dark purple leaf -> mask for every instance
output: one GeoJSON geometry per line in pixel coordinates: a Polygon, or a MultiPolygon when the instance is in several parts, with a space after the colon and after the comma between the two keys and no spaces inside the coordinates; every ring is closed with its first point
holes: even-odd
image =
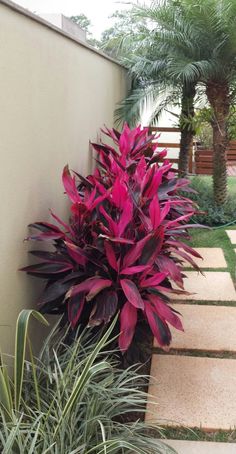
{"type": "Polygon", "coordinates": [[[73,269],[73,265],[69,263],[64,263],[60,262],[56,263],[55,260],[53,263],[49,263],[49,262],[32,265],[22,268],[21,271],[29,272],[32,274],[33,272],[36,276],[38,274],[49,275],[49,276],[54,274],[63,273],[72,269],[73,269]]]}
{"type": "Polygon", "coordinates": [[[73,328],[75,328],[78,322],[84,306],[85,302],[85,296],[84,292],[80,292],[76,296],[69,298],[68,303],[68,318],[73,328]]]}
{"type": "Polygon", "coordinates": [[[144,308],[144,304],[138,289],[134,282],[128,279],[121,279],[120,283],[124,293],[128,301],[135,307],[139,309],[143,309],[144,308]]]}
{"type": "Polygon", "coordinates": [[[121,311],[120,318],[120,330],[119,343],[119,347],[121,351],[126,351],[130,345],[131,342],[133,338],[137,321],[137,309],[131,304],[127,301],[123,307],[121,311]]]}
{"type": "Polygon", "coordinates": [[[115,314],[117,309],[118,301],[118,297],[116,291],[107,290],[103,290],[96,296],[94,302],[95,304],[91,313],[89,321],[89,326],[97,326],[103,323],[107,324],[115,314]]]}

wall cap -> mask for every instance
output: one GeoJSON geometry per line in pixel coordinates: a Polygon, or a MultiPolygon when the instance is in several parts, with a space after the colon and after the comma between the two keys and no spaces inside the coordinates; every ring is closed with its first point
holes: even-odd
{"type": "Polygon", "coordinates": [[[80,45],[97,54],[101,57],[106,59],[119,66],[125,69],[125,67],[117,60],[100,51],[79,39],[67,32],[66,32],[59,28],[37,15],[19,5],[15,3],[10,0],[0,0],[0,6],[1,4],[22,15],[42,25],[72,41],[80,45]]]}

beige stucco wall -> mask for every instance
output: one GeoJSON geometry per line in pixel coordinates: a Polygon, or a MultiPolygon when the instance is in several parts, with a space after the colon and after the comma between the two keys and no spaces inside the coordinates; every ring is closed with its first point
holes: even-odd
{"type": "Polygon", "coordinates": [[[34,220],[49,220],[49,207],[62,217],[66,215],[68,209],[61,182],[61,171],[66,163],[83,174],[87,173],[91,165],[91,154],[89,150],[89,139],[96,140],[100,126],[113,124],[113,113],[116,102],[124,96],[126,87],[125,72],[120,66],[70,38],[25,14],[4,2],[0,2],[0,151],[1,155],[0,176],[1,209],[0,262],[0,349],[6,352],[12,350],[16,317],[22,307],[32,307],[33,302],[39,291],[39,283],[17,270],[30,261],[27,252],[28,244],[23,241],[27,234],[27,225],[34,220]]]}

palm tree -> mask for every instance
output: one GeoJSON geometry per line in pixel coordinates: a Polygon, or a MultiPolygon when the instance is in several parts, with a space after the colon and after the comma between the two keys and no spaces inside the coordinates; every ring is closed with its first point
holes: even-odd
{"type": "Polygon", "coordinates": [[[164,4],[162,10],[153,6],[149,8],[136,6],[129,13],[132,17],[132,22],[141,20],[138,27],[122,36],[116,35],[116,41],[112,43],[121,47],[121,61],[129,70],[132,82],[130,93],[120,104],[116,111],[116,119],[118,123],[124,120],[131,124],[137,124],[140,120],[140,114],[148,104],[150,112],[149,124],[156,123],[162,111],[173,106],[180,107],[179,125],[181,132],[179,171],[181,176],[188,174],[189,153],[193,146],[194,126],[194,100],[196,92],[197,77],[188,80],[182,73],[182,67],[177,71],[173,72],[180,59],[183,59],[183,48],[188,54],[189,37],[187,33],[185,24],[181,23],[174,29],[173,25],[174,19],[173,8],[164,10],[164,4]],[[172,35],[167,38],[167,26],[168,22],[172,35]],[[154,26],[157,22],[158,28],[154,26]]]}
{"type": "MultiPolygon", "coordinates": [[[[150,20],[153,27],[149,34],[150,44],[148,50],[149,56],[155,48],[156,62],[163,58],[165,62],[165,71],[159,71],[159,78],[166,76],[168,80],[176,81],[182,88],[182,116],[190,115],[190,121],[193,114],[193,94],[197,84],[204,86],[208,100],[213,111],[213,146],[214,150],[213,167],[213,182],[216,205],[221,205],[226,201],[227,195],[226,149],[228,141],[227,130],[227,124],[230,106],[233,102],[232,91],[236,75],[236,0],[169,0],[153,2],[152,7],[137,7],[133,10],[136,15],[150,20]],[[185,113],[185,101],[188,97],[189,92],[189,99],[185,113]]],[[[184,152],[184,144],[182,135],[182,156],[187,156],[184,152]]],[[[154,81],[153,72],[151,72],[150,79],[154,81]]]]}
{"type": "Polygon", "coordinates": [[[147,47],[147,55],[127,57],[122,60],[125,65],[129,70],[132,82],[130,92],[126,98],[121,102],[115,113],[116,122],[120,123],[124,120],[128,122],[131,126],[140,122],[144,110],[149,109],[149,116],[145,123],[150,125],[156,123],[161,113],[165,110],[176,106],[182,110],[179,116],[179,125],[181,133],[180,149],[179,168],[180,177],[186,175],[188,171],[189,153],[193,145],[193,137],[195,132],[194,125],[194,100],[197,88],[196,82],[186,83],[171,75],[169,71],[169,64],[167,64],[166,57],[159,55],[156,59],[152,51],[152,60],[147,56],[150,51],[147,47]]]}
{"type": "Polygon", "coordinates": [[[190,18],[195,17],[195,26],[199,28],[199,44],[201,61],[205,63],[200,67],[196,61],[195,66],[199,72],[201,82],[205,85],[207,97],[213,112],[212,126],[213,130],[213,146],[214,150],[213,165],[213,184],[216,204],[221,205],[226,201],[227,195],[227,167],[226,150],[228,143],[227,125],[229,116],[230,106],[233,101],[233,87],[236,75],[236,2],[233,0],[198,0],[194,2],[189,0],[185,0],[185,7],[190,18]]]}

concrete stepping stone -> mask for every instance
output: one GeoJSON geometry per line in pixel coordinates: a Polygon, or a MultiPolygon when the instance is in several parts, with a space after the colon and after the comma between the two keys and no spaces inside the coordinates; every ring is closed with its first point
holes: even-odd
{"type": "Polygon", "coordinates": [[[230,273],[226,272],[208,271],[204,272],[204,276],[200,273],[193,271],[187,271],[183,273],[186,275],[186,279],[184,281],[185,290],[192,294],[190,295],[180,295],[170,294],[170,298],[174,300],[213,301],[232,301],[236,302],[236,292],[231,278],[230,273]]]}
{"type": "Polygon", "coordinates": [[[197,441],[169,440],[164,440],[165,443],[176,450],[178,454],[236,454],[236,443],[206,442],[197,441]]]}
{"type": "Polygon", "coordinates": [[[236,426],[236,360],[230,359],[221,359],[198,357],[167,355],[153,355],[152,359],[151,374],[154,379],[150,381],[149,390],[149,401],[147,407],[148,412],[145,419],[149,422],[154,422],[164,426],[170,426],[174,427],[183,426],[187,428],[192,428],[197,427],[206,430],[233,430],[236,426]]]}
{"type": "Polygon", "coordinates": [[[232,244],[236,244],[236,229],[234,230],[227,230],[225,231],[229,238],[232,244]]]}
{"type": "MultiPolygon", "coordinates": [[[[193,257],[193,258],[195,262],[199,267],[200,268],[227,268],[227,263],[224,256],[223,250],[220,248],[194,248],[202,257],[202,259],[197,258],[193,257]]],[[[189,263],[184,261],[183,264],[184,267],[192,267],[189,263]]]]}
{"type": "MultiPolygon", "coordinates": [[[[235,307],[200,305],[176,304],[174,307],[177,311],[181,313],[183,317],[184,332],[172,329],[172,339],[171,348],[174,349],[200,350],[204,351],[221,352],[223,351],[236,352],[236,307],[235,307]]],[[[158,347],[157,341],[155,341],[153,346],[158,347]]]]}

